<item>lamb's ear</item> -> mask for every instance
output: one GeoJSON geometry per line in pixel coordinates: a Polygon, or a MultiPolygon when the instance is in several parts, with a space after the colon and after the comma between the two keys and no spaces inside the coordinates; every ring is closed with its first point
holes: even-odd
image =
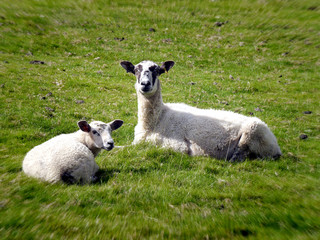
{"type": "Polygon", "coordinates": [[[79,128],[83,131],[85,132],[89,132],[91,131],[91,127],[87,122],[83,120],[84,121],[79,121],[78,124],[79,128]]]}
{"type": "Polygon", "coordinates": [[[162,74],[169,71],[174,65],[175,64],[174,61],[168,61],[164,62],[160,68],[159,74],[161,75],[162,74]]]}
{"type": "Polygon", "coordinates": [[[123,123],[123,121],[121,120],[115,120],[109,123],[112,131],[117,129],[121,127],[123,123]]]}
{"type": "Polygon", "coordinates": [[[123,61],[119,64],[128,72],[132,72],[131,73],[135,74],[134,66],[131,62],[127,61],[123,61]]]}

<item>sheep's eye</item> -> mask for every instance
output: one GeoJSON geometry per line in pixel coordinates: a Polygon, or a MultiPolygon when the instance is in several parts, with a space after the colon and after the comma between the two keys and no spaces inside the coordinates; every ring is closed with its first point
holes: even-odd
{"type": "Polygon", "coordinates": [[[156,66],[152,66],[148,69],[153,72],[156,68],[156,66]]]}
{"type": "Polygon", "coordinates": [[[95,135],[99,135],[97,136],[101,135],[95,130],[94,130],[91,132],[95,135]]]}

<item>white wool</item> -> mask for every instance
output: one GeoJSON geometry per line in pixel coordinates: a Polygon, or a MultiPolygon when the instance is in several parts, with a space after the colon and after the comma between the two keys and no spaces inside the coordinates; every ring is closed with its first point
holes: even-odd
{"type": "Polygon", "coordinates": [[[120,120],[116,120],[107,124],[99,121],[95,121],[90,124],[89,128],[85,128],[85,131],[81,130],[68,134],[61,134],[37,146],[36,146],[27,153],[23,161],[23,171],[29,176],[53,183],[61,181],[69,183],[89,183],[94,180],[95,174],[99,168],[95,161],[95,157],[98,155],[102,148],[110,151],[114,145],[111,135],[112,130],[119,128],[124,123],[120,120]]]}
{"type": "Polygon", "coordinates": [[[74,177],[76,182],[82,181],[84,183],[88,183],[91,181],[91,177],[97,172],[99,168],[95,161],[94,155],[89,148],[79,141],[79,139],[84,137],[80,130],[75,133],[59,135],[35,147],[26,154],[23,163],[23,171],[28,175],[48,182],[55,183],[61,180],[61,176],[66,172],[70,173],[74,177]]]}
{"type": "MultiPolygon", "coordinates": [[[[144,141],[148,141],[163,147],[171,148],[177,151],[187,153],[192,156],[201,155],[209,156],[220,159],[227,159],[232,161],[243,160],[250,155],[261,158],[276,158],[280,156],[281,152],[277,142],[276,138],[264,122],[255,117],[249,117],[229,111],[195,108],[182,103],[163,103],[161,93],[160,80],[157,78],[149,93],[143,92],[136,72],[135,72],[137,79],[136,86],[138,102],[138,123],[135,128],[135,133],[134,144],[144,141]]],[[[142,65],[144,70],[156,64],[150,61],[144,61],[134,66],[142,65]]]]}

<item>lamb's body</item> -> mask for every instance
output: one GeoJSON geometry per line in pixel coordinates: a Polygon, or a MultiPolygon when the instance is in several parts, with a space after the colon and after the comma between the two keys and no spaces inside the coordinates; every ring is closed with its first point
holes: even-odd
{"type": "Polygon", "coordinates": [[[70,175],[73,177],[75,182],[89,183],[99,168],[95,161],[94,155],[90,149],[82,143],[78,141],[82,133],[80,130],[75,133],[59,135],[35,147],[28,152],[23,162],[23,170],[27,175],[38,178],[42,180],[54,183],[62,180],[70,175]]]}
{"type": "Polygon", "coordinates": [[[244,160],[248,155],[263,158],[276,158],[280,156],[281,152],[274,135],[263,121],[255,117],[249,117],[229,111],[225,111],[208,109],[200,109],[179,103],[163,103],[161,93],[160,83],[158,76],[166,70],[167,71],[173,66],[174,62],[165,62],[161,68],[151,61],[144,61],[134,67],[130,62],[122,62],[122,65],[126,70],[135,74],[137,78],[136,86],[138,101],[138,123],[135,129],[135,133],[134,144],[144,141],[149,141],[155,144],[193,155],[202,155],[209,156],[220,159],[225,159],[233,161],[238,160],[244,160]],[[153,74],[149,74],[150,70],[153,74]]]}
{"type": "Polygon", "coordinates": [[[82,129],[72,133],[59,135],[31,149],[26,155],[23,162],[23,171],[29,176],[53,183],[61,181],[71,184],[74,183],[89,183],[97,179],[95,175],[99,168],[95,161],[95,158],[99,153],[103,149],[110,151],[114,147],[114,143],[110,133],[121,126],[123,122],[122,120],[116,120],[110,123],[104,123],[99,121],[95,121],[89,124],[85,121],[78,122],[79,128],[82,129]]]}

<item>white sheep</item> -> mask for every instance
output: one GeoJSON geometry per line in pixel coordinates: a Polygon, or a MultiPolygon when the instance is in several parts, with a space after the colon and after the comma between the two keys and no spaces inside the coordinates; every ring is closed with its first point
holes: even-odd
{"type": "Polygon", "coordinates": [[[198,155],[210,156],[214,158],[232,161],[242,161],[247,157],[270,158],[278,158],[281,154],[276,138],[264,122],[255,117],[248,117],[243,115],[228,111],[208,109],[200,109],[180,103],[163,103],[161,92],[160,82],[158,78],[161,74],[170,70],[175,65],[173,61],[164,62],[161,67],[151,61],[143,61],[134,66],[133,64],[127,61],[121,61],[121,66],[129,72],[135,74],[137,80],[135,85],[138,101],[138,123],[135,128],[135,135],[133,145],[142,141],[148,141],[160,146],[172,148],[177,151],[183,152],[193,156],[198,155]]]}
{"type": "Polygon", "coordinates": [[[95,161],[95,158],[103,148],[109,152],[114,146],[114,142],[111,136],[111,132],[122,126],[123,122],[122,120],[115,120],[109,123],[105,123],[100,121],[94,121],[89,124],[85,121],[78,121],[79,130],[73,133],[59,135],[31,149],[26,155],[23,161],[23,171],[29,176],[53,183],[61,181],[69,184],[78,183],[88,183],[98,180],[95,175],[99,168],[95,161]]]}

